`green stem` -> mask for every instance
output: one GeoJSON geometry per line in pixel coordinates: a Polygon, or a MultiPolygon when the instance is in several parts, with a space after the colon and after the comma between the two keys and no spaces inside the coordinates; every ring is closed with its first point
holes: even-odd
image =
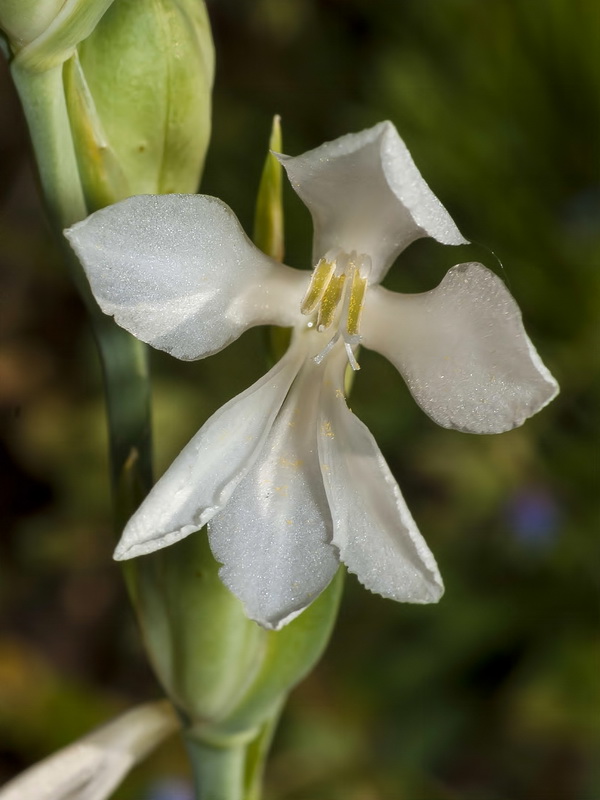
{"type": "Polygon", "coordinates": [[[64,92],[62,76],[63,64],[43,72],[32,72],[22,68],[13,60],[11,67],[12,76],[21,100],[29,129],[45,200],[54,226],[61,230],[86,216],[87,210],[81,185],[64,92]]]}
{"type": "Polygon", "coordinates": [[[283,708],[288,696],[284,695],[270,716],[264,723],[256,738],[248,744],[245,771],[245,800],[261,800],[264,771],[269,752],[283,708]]]}
{"type": "Polygon", "coordinates": [[[188,734],[184,737],[189,757],[193,768],[194,784],[196,795],[196,800],[245,800],[244,793],[244,777],[246,746],[242,744],[234,744],[224,747],[208,745],[188,734]]]}
{"type": "Polygon", "coordinates": [[[93,327],[103,371],[109,430],[111,461],[111,479],[114,495],[116,528],[120,531],[126,522],[152,487],[152,443],[149,364],[147,347],[115,324],[108,316],[101,324],[97,320],[93,327]]]}
{"type": "Polygon", "coordinates": [[[53,228],[56,233],[71,275],[87,308],[101,359],[107,405],[111,460],[111,475],[115,504],[117,528],[121,526],[152,486],[149,377],[146,347],[101,312],[92,294],[81,266],[61,234],[64,228],[85,217],[88,213],[80,178],[64,91],[62,65],[43,72],[26,71],[13,61],[12,72],[28,124],[45,200],[53,228]]]}

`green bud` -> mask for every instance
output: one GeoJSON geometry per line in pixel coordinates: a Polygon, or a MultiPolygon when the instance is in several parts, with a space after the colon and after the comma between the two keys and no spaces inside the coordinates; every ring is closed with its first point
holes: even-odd
{"type": "Polygon", "coordinates": [[[192,0],[116,0],[89,37],[79,45],[77,54],[65,65],[65,89],[75,148],[88,208],[92,210],[133,194],[193,193],[197,190],[210,134],[210,96],[213,77],[214,55],[209,23],[203,2],[192,0]]]}
{"type": "Polygon", "coordinates": [[[46,198],[60,228],[103,206],[137,193],[196,192],[210,135],[210,105],[214,66],[214,51],[206,9],[202,0],[53,0],[0,0],[0,24],[10,44],[12,72],[29,124],[46,198]],[[63,207],[57,209],[57,197],[63,207]]]}

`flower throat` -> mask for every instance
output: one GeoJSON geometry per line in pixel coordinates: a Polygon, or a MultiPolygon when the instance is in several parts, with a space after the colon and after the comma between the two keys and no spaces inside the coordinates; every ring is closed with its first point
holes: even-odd
{"type": "Polygon", "coordinates": [[[353,351],[360,342],[360,320],[371,267],[371,261],[368,255],[357,255],[354,250],[349,254],[339,251],[330,251],[326,256],[320,259],[314,269],[308,288],[301,304],[301,313],[310,318],[307,327],[315,327],[320,334],[336,325],[336,331],[326,346],[314,359],[319,364],[330,351],[341,335],[350,364],[355,371],[360,368],[353,351]]]}

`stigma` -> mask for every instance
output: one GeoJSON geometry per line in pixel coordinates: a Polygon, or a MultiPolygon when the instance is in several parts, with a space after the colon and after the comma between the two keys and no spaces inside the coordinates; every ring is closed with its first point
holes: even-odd
{"type": "Polygon", "coordinates": [[[354,351],[360,342],[360,323],[372,260],[366,255],[358,255],[354,250],[349,254],[339,251],[331,251],[316,264],[308,287],[301,304],[301,313],[310,318],[307,325],[322,333],[332,328],[333,335],[323,350],[314,357],[317,363],[321,362],[341,336],[343,340],[350,365],[355,370],[360,369],[354,351]]]}

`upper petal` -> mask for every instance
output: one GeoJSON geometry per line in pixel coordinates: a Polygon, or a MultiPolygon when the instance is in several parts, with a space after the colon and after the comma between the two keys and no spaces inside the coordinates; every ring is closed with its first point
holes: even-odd
{"type": "Polygon", "coordinates": [[[374,127],[355,134],[346,135],[296,157],[279,156],[293,187],[310,210],[314,225],[314,262],[333,248],[370,255],[374,264],[370,281],[380,281],[398,254],[419,237],[430,236],[445,244],[464,244],[465,240],[446,211],[422,177],[394,126],[389,122],[382,122],[374,127]]]}
{"type": "Polygon", "coordinates": [[[200,358],[220,350],[251,326],[261,324],[293,325],[299,316],[299,305],[308,275],[278,263],[261,252],[249,240],[229,207],[215,198],[199,195],[135,196],[98,211],[64,232],[83,264],[95,296],[102,310],[141,340],[184,360],[200,358]]]}
{"type": "Polygon", "coordinates": [[[544,365],[524,330],[521,314],[515,301],[499,278],[480,264],[468,263],[453,267],[436,289],[421,294],[400,295],[376,286],[369,294],[363,311],[362,326],[364,345],[385,355],[400,371],[418,403],[432,419],[442,426],[475,433],[499,433],[518,426],[552,400],[558,392],[557,383],[544,365]]]}
{"type": "Polygon", "coordinates": [[[126,526],[115,552],[115,559],[122,560],[145,554],[170,545],[203,527],[212,516],[221,510],[263,447],[271,426],[302,363],[304,354],[293,348],[267,374],[251,387],[233,399],[215,413],[185,447],[151,491],[126,526]]]}
{"type": "Polygon", "coordinates": [[[342,352],[343,364],[330,363],[321,399],[318,446],[324,483],[333,519],[333,542],[339,549],[341,559],[366,587],[372,591],[398,601],[418,603],[437,602],[443,593],[443,583],[434,558],[419,531],[404,501],[399,488],[369,430],[347,407],[343,391],[343,377],[346,360],[342,352]]]}
{"type": "Polygon", "coordinates": [[[148,755],[159,743],[177,730],[180,723],[171,705],[166,700],[142,705],[127,712],[69,746],[64,748],[25,771],[0,789],[0,800],[65,800],[70,797],[79,800],[102,800],[109,797],[132,767],[148,755]]]}
{"type": "Polygon", "coordinates": [[[331,545],[331,518],[320,472],[316,436],[317,404],[323,369],[308,361],[280,411],[260,455],[223,510],[211,520],[208,527],[210,544],[216,559],[223,564],[219,574],[224,584],[242,601],[246,614],[266,628],[278,629],[295,617],[318,596],[329,583],[338,568],[338,559],[331,545]]]}

